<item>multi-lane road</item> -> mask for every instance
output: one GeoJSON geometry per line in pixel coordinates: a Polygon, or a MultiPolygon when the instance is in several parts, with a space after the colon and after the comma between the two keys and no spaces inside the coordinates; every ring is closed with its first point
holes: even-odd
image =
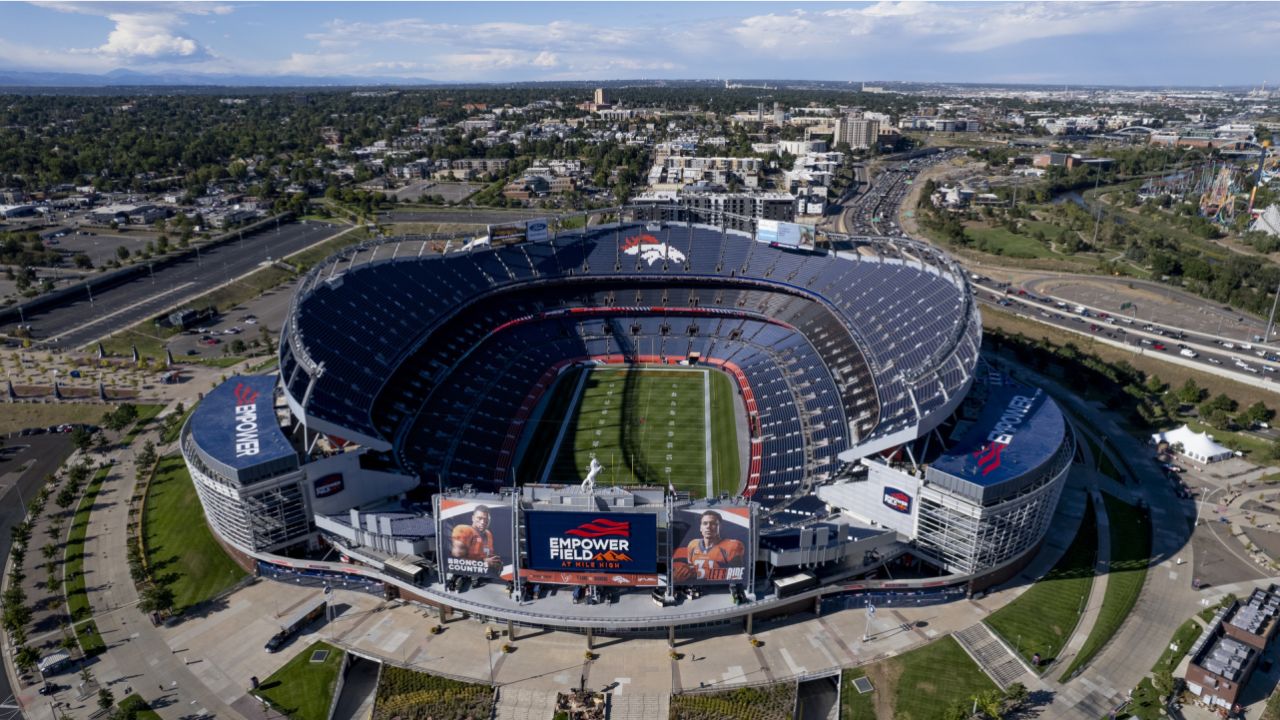
{"type": "MultiPolygon", "coordinates": [[[[1215,374],[1231,376],[1250,382],[1276,382],[1276,390],[1280,393],[1280,348],[1256,342],[1254,338],[1234,339],[1204,331],[1204,323],[1200,328],[1139,320],[1108,312],[1105,308],[1081,306],[1075,300],[1037,291],[1033,284],[1013,285],[973,273],[972,282],[977,299],[981,302],[1038,322],[1132,347],[1136,351],[1163,359],[1175,358],[1185,364],[1198,365],[1215,374]]],[[[925,169],[958,156],[962,151],[946,150],[929,156],[885,161],[881,171],[869,179],[864,167],[856,178],[860,186],[833,221],[834,231],[854,235],[902,235],[898,215],[917,175],[925,169]]],[[[1055,279],[1100,280],[1094,276],[1055,275],[1055,279]]],[[[1243,326],[1233,322],[1229,328],[1238,333],[1243,326]]],[[[1239,313],[1226,313],[1238,318],[1239,313]]]]}
{"type": "Polygon", "coordinates": [[[328,239],[347,228],[326,223],[307,222],[282,225],[279,229],[268,229],[199,253],[132,282],[95,294],[86,291],[84,297],[26,317],[36,343],[52,349],[75,349],[174,307],[264,265],[328,239]]]}

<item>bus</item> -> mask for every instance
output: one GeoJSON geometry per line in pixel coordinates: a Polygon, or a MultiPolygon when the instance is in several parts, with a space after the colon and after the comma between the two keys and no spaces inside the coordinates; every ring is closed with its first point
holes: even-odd
{"type": "Polygon", "coordinates": [[[327,594],[308,602],[301,607],[281,625],[280,632],[272,636],[265,646],[266,653],[273,653],[277,651],[301,630],[314,621],[324,616],[327,608],[327,594]]]}

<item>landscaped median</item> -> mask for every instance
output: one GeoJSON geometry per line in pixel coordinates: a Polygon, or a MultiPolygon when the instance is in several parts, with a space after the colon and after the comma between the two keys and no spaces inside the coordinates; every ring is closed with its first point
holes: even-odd
{"type": "Polygon", "coordinates": [[[99,469],[93,476],[88,485],[74,515],[64,550],[64,584],[68,610],[76,631],[81,648],[86,656],[93,656],[104,652],[106,647],[92,619],[93,612],[88,599],[84,573],[84,549],[91,513],[98,494],[111,469],[109,465],[99,469]]]}
{"type": "Polygon", "coordinates": [[[790,720],[795,712],[797,693],[797,685],[794,681],[769,685],[747,687],[718,692],[678,694],[671,697],[669,720],[790,720]]]}
{"type": "Polygon", "coordinates": [[[1095,512],[1090,499],[1073,542],[1056,564],[1048,573],[1010,603],[990,615],[986,620],[987,625],[1002,638],[1009,647],[1016,649],[1027,663],[1031,664],[1034,655],[1039,653],[1041,661],[1040,668],[1044,668],[1056,658],[1075,630],[1092,587],[1097,558],[1098,536],[1095,512]]]}
{"type": "Polygon", "coordinates": [[[1110,495],[1103,493],[1109,523],[1111,553],[1106,590],[1100,612],[1083,646],[1061,678],[1064,682],[1089,662],[1118,631],[1137,600],[1145,581],[1151,553],[1151,526],[1147,511],[1125,503],[1110,495]]]}
{"type": "Polygon", "coordinates": [[[463,718],[488,718],[492,716],[494,703],[493,688],[485,684],[469,683],[410,670],[391,665],[384,665],[380,673],[373,711],[373,720],[425,720],[463,718]]]}

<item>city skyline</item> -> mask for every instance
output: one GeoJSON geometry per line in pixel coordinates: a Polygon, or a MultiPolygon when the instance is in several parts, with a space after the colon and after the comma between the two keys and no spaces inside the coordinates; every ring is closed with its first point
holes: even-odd
{"type": "Polygon", "coordinates": [[[374,82],[471,82],[737,78],[1142,86],[1255,86],[1280,80],[1266,75],[1280,64],[1280,51],[1266,42],[1280,34],[1280,3],[891,3],[343,3],[112,3],[38,2],[0,4],[0,72],[102,74],[117,72],[193,77],[247,76],[287,84],[290,79],[335,78],[374,82]]]}

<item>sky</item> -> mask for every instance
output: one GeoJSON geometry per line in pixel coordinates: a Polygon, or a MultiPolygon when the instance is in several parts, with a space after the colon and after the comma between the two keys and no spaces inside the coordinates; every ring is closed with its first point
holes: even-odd
{"type": "Polygon", "coordinates": [[[304,76],[478,82],[649,79],[788,79],[1061,84],[1247,86],[1280,84],[1280,3],[970,2],[783,3],[769,2],[249,2],[0,2],[0,69],[100,74],[116,70],[292,77],[304,76]]]}

